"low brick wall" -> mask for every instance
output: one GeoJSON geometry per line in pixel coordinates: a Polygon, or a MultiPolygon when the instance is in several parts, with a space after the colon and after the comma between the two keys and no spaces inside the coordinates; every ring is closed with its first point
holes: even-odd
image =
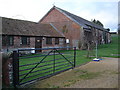
{"type": "Polygon", "coordinates": [[[3,61],[2,66],[2,82],[5,87],[8,87],[12,85],[12,72],[13,74],[12,65],[12,58],[10,58],[4,62],[3,60],[5,59],[1,60],[3,61]]]}

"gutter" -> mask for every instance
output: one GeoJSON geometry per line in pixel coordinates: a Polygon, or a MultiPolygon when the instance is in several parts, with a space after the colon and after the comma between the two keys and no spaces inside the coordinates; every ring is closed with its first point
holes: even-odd
{"type": "Polygon", "coordinates": [[[64,37],[66,36],[61,32],[51,23],[49,24],[59,33],[64,37]]]}

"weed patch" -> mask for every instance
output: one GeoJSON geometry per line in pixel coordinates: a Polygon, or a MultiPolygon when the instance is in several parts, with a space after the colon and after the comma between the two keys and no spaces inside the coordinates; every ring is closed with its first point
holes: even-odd
{"type": "Polygon", "coordinates": [[[100,74],[100,72],[85,72],[79,76],[79,78],[84,79],[92,79],[99,76],[100,74]]]}
{"type": "Polygon", "coordinates": [[[77,80],[69,80],[66,82],[65,83],[64,87],[66,87],[76,83],[77,80]]]}
{"type": "Polygon", "coordinates": [[[120,72],[114,71],[112,72],[110,73],[112,74],[120,74],[120,72]]]}
{"type": "Polygon", "coordinates": [[[58,86],[52,85],[54,86],[49,87],[52,88],[61,88],[58,86]]]}
{"type": "Polygon", "coordinates": [[[74,73],[87,73],[87,71],[83,70],[78,70],[74,71],[74,73]]]}

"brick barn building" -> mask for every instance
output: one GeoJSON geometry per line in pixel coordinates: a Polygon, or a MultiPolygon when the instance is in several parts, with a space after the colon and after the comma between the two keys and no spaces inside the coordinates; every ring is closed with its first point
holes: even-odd
{"type": "Polygon", "coordinates": [[[9,51],[17,49],[30,48],[43,48],[62,47],[77,47],[77,49],[87,49],[89,44],[95,45],[97,39],[98,44],[110,43],[110,35],[109,30],[105,29],[101,26],[84,19],[67,11],[66,11],[55,6],[53,6],[43,18],[38,22],[33,22],[21,20],[13,19],[8,18],[0,17],[0,21],[2,24],[2,34],[1,32],[2,38],[2,51],[9,51]]]}
{"type": "Polygon", "coordinates": [[[60,33],[64,34],[66,39],[68,42],[68,46],[78,47],[76,48],[79,49],[86,49],[86,46],[87,42],[91,43],[95,43],[96,39],[98,42],[98,44],[107,43],[111,42],[110,41],[110,35],[109,31],[105,29],[101,26],[84,19],[67,11],[66,11],[55,6],[53,6],[48,12],[39,22],[39,23],[50,24],[57,29],[60,33]]]}
{"type": "Polygon", "coordinates": [[[49,24],[42,24],[34,22],[20,20],[7,18],[1,17],[0,18],[0,19],[2,23],[2,50],[3,52],[19,49],[30,48],[28,49],[33,48],[47,48],[60,47],[64,47],[65,43],[65,36],[57,31],[54,27],[49,24]]]}

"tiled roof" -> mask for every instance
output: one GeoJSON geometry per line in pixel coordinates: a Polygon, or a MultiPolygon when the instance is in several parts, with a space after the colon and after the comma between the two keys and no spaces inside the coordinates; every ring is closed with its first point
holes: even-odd
{"type": "Polygon", "coordinates": [[[90,28],[87,26],[92,26],[92,27],[102,30],[106,30],[101,26],[96,24],[82,18],[69,12],[55,6],[52,8],[55,8],[61,12],[74,21],[85,28],[89,28],[88,29],[90,28]]]}
{"type": "Polygon", "coordinates": [[[57,37],[65,37],[62,35],[58,32],[49,24],[42,24],[28,21],[13,19],[1,17],[2,19],[2,34],[13,35],[18,35],[33,36],[42,36],[57,37]]]}

